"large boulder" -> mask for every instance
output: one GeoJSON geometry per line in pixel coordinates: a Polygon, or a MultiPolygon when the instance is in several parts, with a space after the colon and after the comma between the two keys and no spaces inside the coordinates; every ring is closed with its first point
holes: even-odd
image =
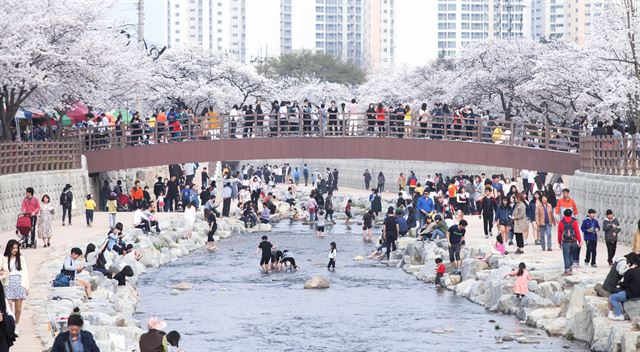
{"type": "Polygon", "coordinates": [[[630,320],[632,320],[640,318],[640,300],[628,300],[630,301],[625,301],[623,304],[624,311],[627,316],[630,320]]]}
{"type": "Polygon", "coordinates": [[[330,284],[328,278],[324,277],[318,277],[320,276],[316,277],[313,277],[305,282],[304,287],[304,289],[322,289],[329,288],[330,284]]]}
{"type": "Polygon", "coordinates": [[[464,259],[462,264],[461,271],[461,276],[463,281],[471,278],[475,278],[477,272],[488,269],[489,267],[487,263],[481,260],[473,259],[464,259]]]}
{"type": "Polygon", "coordinates": [[[527,308],[547,308],[553,306],[553,302],[551,300],[542,297],[530,291],[524,298],[523,296],[521,303],[522,307],[527,308]]]}

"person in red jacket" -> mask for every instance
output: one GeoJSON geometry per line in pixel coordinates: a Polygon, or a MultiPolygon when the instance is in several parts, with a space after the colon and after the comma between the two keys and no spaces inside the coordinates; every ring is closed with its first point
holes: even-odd
{"type": "Polygon", "coordinates": [[[21,212],[30,216],[32,225],[31,230],[30,236],[25,239],[24,245],[27,247],[32,247],[35,241],[36,235],[36,230],[37,218],[40,212],[40,204],[38,200],[34,195],[34,190],[31,186],[26,189],[26,195],[22,202],[21,207],[21,212]]]}
{"type": "Polygon", "coordinates": [[[573,257],[575,252],[578,251],[582,243],[580,229],[576,220],[572,217],[573,213],[571,209],[565,209],[563,213],[564,217],[558,223],[558,245],[562,248],[564,264],[564,275],[571,275],[572,273],[573,257]]]}

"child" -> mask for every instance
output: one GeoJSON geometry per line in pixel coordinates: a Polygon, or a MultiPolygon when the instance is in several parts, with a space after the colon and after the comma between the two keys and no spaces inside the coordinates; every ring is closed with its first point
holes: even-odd
{"type": "Polygon", "coordinates": [[[374,251],[368,256],[367,255],[367,259],[374,259],[382,260],[384,257],[383,253],[382,255],[382,250],[385,246],[384,242],[382,238],[380,238],[378,242],[378,245],[374,251]]]}
{"type": "Polygon", "coordinates": [[[96,209],[96,204],[94,200],[93,201],[92,196],[93,195],[89,194],[86,197],[85,206],[86,222],[88,227],[92,227],[93,218],[95,207],[96,209]]]}
{"type": "Polygon", "coordinates": [[[162,212],[164,209],[165,203],[164,196],[164,192],[160,192],[157,199],[157,206],[158,212],[162,212]]]}
{"type": "Polygon", "coordinates": [[[368,212],[363,215],[363,224],[362,231],[363,229],[362,237],[363,241],[367,242],[371,242],[372,240],[372,225],[374,218],[374,213],[371,209],[368,212]]]}
{"type": "Polygon", "coordinates": [[[477,258],[483,260],[487,263],[489,263],[489,259],[494,255],[504,255],[508,254],[505,247],[502,235],[500,235],[500,234],[496,236],[496,242],[490,254],[483,258],[481,257],[477,258]]]}
{"type": "Polygon", "coordinates": [[[327,268],[330,271],[334,271],[335,273],[335,262],[337,254],[337,249],[335,241],[330,243],[330,247],[329,262],[327,268]]]}
{"type": "Polygon", "coordinates": [[[352,201],[353,200],[349,199],[345,208],[345,214],[347,217],[346,221],[345,219],[345,224],[348,224],[350,221],[352,217],[351,210],[352,205],[352,201]]]}
{"type": "Polygon", "coordinates": [[[586,250],[585,265],[589,265],[589,262],[592,267],[596,268],[596,255],[597,241],[598,237],[597,233],[600,229],[600,226],[596,218],[596,211],[593,209],[589,209],[587,218],[584,219],[581,225],[581,229],[587,246],[586,250]]]}
{"type": "Polygon", "coordinates": [[[323,215],[324,215],[323,209],[318,212],[318,216],[316,230],[317,230],[316,233],[318,237],[323,237],[324,235],[325,226],[326,220],[323,215]]]}
{"type": "Polygon", "coordinates": [[[441,286],[441,280],[443,276],[446,271],[446,268],[441,258],[437,258],[436,257],[435,262],[437,266],[436,271],[435,286],[438,288],[442,287],[441,286]]]}
{"type": "Polygon", "coordinates": [[[284,265],[285,269],[289,267],[290,265],[296,272],[299,268],[296,264],[295,260],[293,257],[292,253],[287,249],[286,249],[282,251],[282,258],[279,262],[284,265]]]}
{"type": "Polygon", "coordinates": [[[518,267],[518,270],[507,274],[504,276],[516,276],[516,280],[514,281],[513,288],[513,293],[519,298],[523,297],[529,292],[527,282],[533,279],[526,269],[526,266],[524,262],[521,262],[518,267]]]}
{"type": "Polygon", "coordinates": [[[216,249],[214,236],[216,231],[217,231],[217,224],[216,217],[214,212],[208,209],[205,209],[204,214],[207,221],[209,225],[209,228],[207,240],[207,249],[210,250],[214,250],[216,249]]]}
{"type": "Polygon", "coordinates": [[[269,273],[269,262],[271,258],[271,254],[272,244],[268,241],[268,237],[266,235],[261,237],[261,241],[256,251],[256,254],[261,251],[262,251],[260,266],[264,273],[269,273]]]}
{"type": "Polygon", "coordinates": [[[110,230],[114,228],[116,224],[117,206],[116,197],[116,193],[112,192],[111,192],[108,199],[107,204],[107,208],[109,220],[109,224],[110,230]]]}

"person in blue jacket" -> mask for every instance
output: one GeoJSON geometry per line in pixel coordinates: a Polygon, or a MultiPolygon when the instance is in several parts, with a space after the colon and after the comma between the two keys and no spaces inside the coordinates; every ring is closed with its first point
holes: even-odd
{"type": "MultiPolygon", "coordinates": [[[[585,265],[589,265],[589,262],[592,267],[596,268],[596,251],[597,247],[598,231],[600,230],[600,226],[596,218],[596,211],[593,209],[589,209],[586,218],[582,222],[581,226],[581,230],[583,233],[583,238],[586,243],[586,250],[585,265]]],[[[579,251],[576,251],[577,255],[579,261],[579,251]]],[[[575,262],[575,256],[574,259],[575,262]]]]}
{"type": "Polygon", "coordinates": [[[422,197],[418,198],[416,206],[417,210],[417,216],[419,223],[419,228],[422,228],[425,222],[427,217],[430,213],[434,211],[434,205],[433,201],[429,196],[428,192],[425,191],[422,197]]]}
{"type": "Polygon", "coordinates": [[[401,209],[396,209],[396,216],[399,227],[399,235],[400,237],[404,237],[408,232],[409,228],[407,221],[404,217],[401,209]]]}
{"type": "Polygon", "coordinates": [[[495,215],[495,222],[499,227],[500,233],[503,239],[509,238],[510,244],[512,244],[512,237],[510,237],[510,231],[512,220],[513,209],[509,203],[509,197],[503,197],[500,204],[496,210],[495,215]]]}

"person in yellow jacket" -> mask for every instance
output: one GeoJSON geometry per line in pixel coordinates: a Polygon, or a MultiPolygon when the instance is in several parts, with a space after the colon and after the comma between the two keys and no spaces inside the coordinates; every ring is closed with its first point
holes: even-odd
{"type": "Polygon", "coordinates": [[[404,123],[404,127],[405,137],[407,137],[411,136],[412,124],[412,113],[410,105],[406,105],[405,108],[404,123]]]}
{"type": "Polygon", "coordinates": [[[492,133],[492,139],[495,144],[497,144],[502,143],[503,135],[503,131],[500,124],[498,124],[492,133]]]}

